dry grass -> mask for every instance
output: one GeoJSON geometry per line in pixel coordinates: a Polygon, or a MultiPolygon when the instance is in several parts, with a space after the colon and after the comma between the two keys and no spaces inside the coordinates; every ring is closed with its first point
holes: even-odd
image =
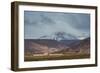
{"type": "Polygon", "coordinates": [[[37,56],[25,56],[24,59],[26,61],[37,61],[50,60],[57,60],[70,59],[79,59],[90,58],[90,54],[85,54],[81,53],[79,54],[75,53],[73,54],[69,54],[55,55],[51,55],[37,56]]]}

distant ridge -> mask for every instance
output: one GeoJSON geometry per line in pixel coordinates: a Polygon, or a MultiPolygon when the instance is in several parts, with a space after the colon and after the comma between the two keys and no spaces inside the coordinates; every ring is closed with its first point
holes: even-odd
{"type": "Polygon", "coordinates": [[[39,38],[36,39],[48,39],[60,41],[62,40],[66,40],[71,39],[69,40],[74,40],[79,39],[74,36],[68,33],[62,32],[55,32],[54,34],[50,35],[46,35],[42,36],[39,38]]]}
{"type": "Polygon", "coordinates": [[[55,53],[70,52],[81,52],[90,53],[90,38],[87,38],[83,40],[61,40],[59,41],[51,39],[25,39],[24,42],[25,42],[24,45],[25,49],[25,53],[28,52],[26,53],[37,54],[41,53],[41,54],[49,52],[50,53],[55,53]]]}

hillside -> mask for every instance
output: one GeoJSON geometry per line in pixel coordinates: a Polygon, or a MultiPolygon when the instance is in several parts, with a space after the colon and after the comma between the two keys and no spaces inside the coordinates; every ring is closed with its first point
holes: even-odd
{"type": "Polygon", "coordinates": [[[89,53],[90,45],[90,38],[87,38],[83,40],[65,40],[59,41],[47,39],[43,40],[45,39],[34,39],[36,40],[32,39],[25,39],[25,52],[30,52],[32,54],[36,54],[51,53],[62,53],[67,52],[65,53],[70,52],[84,52],[89,53]]]}

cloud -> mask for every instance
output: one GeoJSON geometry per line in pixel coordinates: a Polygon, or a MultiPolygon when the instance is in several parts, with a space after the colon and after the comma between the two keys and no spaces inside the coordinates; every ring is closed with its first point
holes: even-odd
{"type": "Polygon", "coordinates": [[[78,36],[83,36],[83,34],[85,34],[84,37],[89,37],[90,33],[90,15],[88,14],[72,13],[64,13],[50,12],[46,12],[30,11],[25,11],[24,14],[24,19],[25,27],[24,25],[25,29],[24,27],[25,31],[24,34],[25,39],[30,39],[28,38],[35,39],[45,35],[50,35],[51,33],[51,35],[56,32],[63,31],[61,32],[65,32],[74,36],[78,38],[78,36]]]}

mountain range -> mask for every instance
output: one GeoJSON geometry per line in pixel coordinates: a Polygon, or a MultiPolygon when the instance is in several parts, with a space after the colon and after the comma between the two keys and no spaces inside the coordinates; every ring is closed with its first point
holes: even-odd
{"type": "MultiPolygon", "coordinates": [[[[54,38],[50,39],[49,37],[49,39],[45,38],[46,39],[40,38],[42,39],[38,38],[40,39],[24,39],[25,54],[29,53],[32,54],[38,54],[51,53],[51,54],[54,53],[61,53],[74,52],[78,53],[79,52],[90,53],[90,37],[86,38],[82,40],[76,39],[71,39],[69,40],[64,37],[65,33],[64,35],[59,35],[59,37],[57,33],[58,38],[57,36],[54,40],[54,38]],[[57,39],[62,38],[59,40],[57,39]]],[[[60,34],[62,34],[61,32],[60,34]]]]}

